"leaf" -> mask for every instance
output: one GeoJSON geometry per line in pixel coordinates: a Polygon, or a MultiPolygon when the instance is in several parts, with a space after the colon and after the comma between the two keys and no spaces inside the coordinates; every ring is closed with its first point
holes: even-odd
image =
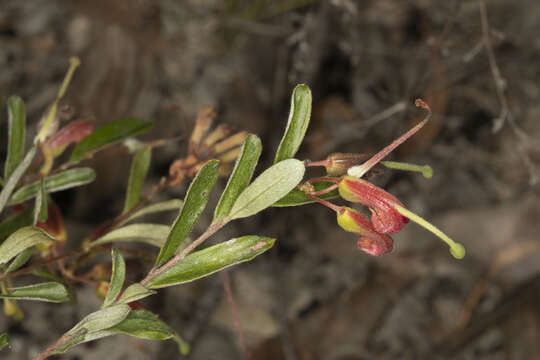
{"type": "Polygon", "coordinates": [[[52,302],[56,303],[63,302],[68,300],[68,293],[64,285],[57,282],[47,282],[45,283],[36,284],[14,288],[10,288],[9,295],[1,294],[0,298],[9,299],[35,300],[39,301],[52,302]]]}
{"type": "Polygon", "coordinates": [[[167,237],[170,231],[170,226],[158,224],[141,223],[139,224],[134,224],[119,228],[114,230],[99,238],[90,244],[90,246],[94,246],[112,242],[129,242],[133,241],[146,243],[161,248],[165,243],[167,237]]]}
{"type": "Polygon", "coordinates": [[[159,274],[147,284],[147,288],[154,289],[175,285],[192,281],[199,278],[207,276],[215,272],[236,264],[243,262],[248,261],[261,254],[273,246],[275,239],[251,235],[234,239],[215,245],[193,253],[187,256],[180,262],[159,274]]]}
{"type": "Polygon", "coordinates": [[[165,243],[160,252],[156,262],[156,266],[160,266],[173,256],[178,248],[183,245],[183,243],[206,206],[210,192],[215,184],[218,176],[219,161],[215,160],[210,160],[204,165],[193,180],[188,189],[184,203],[184,205],[180,211],[178,216],[174,223],[165,243]]]}
{"type": "MultiPolygon", "coordinates": [[[[67,170],[48,177],[44,178],[44,187],[46,192],[49,193],[57,192],[63,190],[88,184],[94,180],[96,175],[93,169],[84,167],[67,170]]],[[[23,186],[14,193],[10,202],[11,205],[17,204],[23,202],[36,196],[39,191],[40,186],[40,182],[38,181],[23,186]]]]}
{"type": "Polygon", "coordinates": [[[0,246],[0,264],[6,263],[23,251],[28,248],[36,245],[40,243],[44,243],[54,241],[56,240],[44,230],[38,227],[32,226],[27,226],[16,231],[7,238],[0,246]]]}
{"type": "Polygon", "coordinates": [[[8,151],[4,171],[4,176],[7,180],[23,159],[25,145],[26,118],[25,107],[23,100],[17,96],[12,96],[7,99],[8,119],[8,151]]]}
{"type": "Polygon", "coordinates": [[[111,249],[112,263],[112,271],[111,280],[109,284],[109,288],[105,297],[102,307],[103,308],[110,306],[113,304],[120,293],[124,283],[125,279],[126,271],[126,267],[125,262],[120,252],[115,248],[111,249]]]}
{"type": "Polygon", "coordinates": [[[27,169],[31,163],[37,151],[37,147],[33,146],[28,152],[21,163],[17,167],[11,175],[7,180],[5,185],[0,193],[0,213],[1,213],[10,197],[18,182],[27,169]]]}
{"type": "Polygon", "coordinates": [[[294,157],[298,150],[302,142],[310,120],[312,99],[311,92],[308,86],[304,84],[299,84],[294,89],[292,94],[290,111],[286,129],[275,156],[274,163],[294,157]]]}
{"type": "Polygon", "coordinates": [[[74,149],[69,160],[72,162],[77,162],[81,160],[84,155],[89,154],[121,141],[125,139],[139,134],[152,128],[154,124],[153,122],[137,118],[124,118],[119,120],[113,121],[97,129],[78,144],[74,149]]]}
{"type": "Polygon", "coordinates": [[[127,287],[120,297],[117,301],[118,304],[127,304],[141,299],[156,293],[155,291],[148,289],[139,283],[134,283],[127,287]]]}
{"type": "Polygon", "coordinates": [[[9,340],[10,342],[9,335],[7,333],[3,333],[1,334],[0,335],[0,350],[6,346],[9,345],[9,340]]]}
{"type": "Polygon", "coordinates": [[[22,211],[10,217],[1,223],[0,224],[0,244],[10,235],[21,227],[28,226],[32,224],[32,208],[27,208],[22,211]]]}
{"type": "Polygon", "coordinates": [[[39,183],[39,187],[35,203],[34,210],[33,225],[35,225],[38,221],[42,222],[46,222],[48,213],[47,198],[44,185],[44,181],[42,178],[39,183]]]}
{"type": "Polygon", "coordinates": [[[35,249],[35,247],[33,246],[26,249],[22,252],[17,255],[14,260],[10,263],[8,267],[5,271],[6,274],[14,271],[18,269],[22,266],[29,260],[35,249]]]}
{"type": "Polygon", "coordinates": [[[170,200],[161,202],[149,205],[138,210],[128,217],[119,223],[120,226],[128,222],[140,217],[150,214],[158,212],[168,211],[172,210],[176,210],[182,207],[183,201],[179,199],[172,199],[170,200]]]}
{"type": "MultiPolygon", "coordinates": [[[[143,310],[131,311],[128,316],[122,322],[107,330],[110,331],[124,334],[143,339],[154,340],[163,340],[172,339],[176,341],[181,340],[174,330],[158,318],[158,316],[149,311],[143,310]]],[[[181,341],[180,347],[182,355],[186,355],[189,351],[189,345],[183,341],[181,341]]]]}
{"type": "Polygon", "coordinates": [[[126,196],[125,204],[123,212],[125,213],[132,209],[140,201],[142,188],[147,175],[151,160],[151,155],[152,151],[150,147],[143,147],[135,154],[132,161],[126,196]]]}
{"type": "Polygon", "coordinates": [[[229,179],[225,189],[215,209],[213,223],[215,223],[221,220],[228,215],[239,195],[248,185],[251,179],[259,158],[262,149],[261,140],[255,135],[249,134],[246,138],[229,179]]]}
{"type": "Polygon", "coordinates": [[[251,216],[263,210],[272,205],[286,195],[298,185],[302,179],[305,171],[305,166],[303,162],[296,159],[289,159],[280,162],[272,166],[266,170],[249,185],[240,195],[234,205],[229,215],[232,219],[236,219],[251,216]]]}
{"type": "MultiPolygon", "coordinates": [[[[307,196],[304,192],[296,188],[272,205],[275,207],[280,207],[297,206],[311,203],[315,202],[307,196]]],[[[335,184],[334,183],[323,181],[312,183],[316,191],[323,190],[335,184]]],[[[335,189],[326,194],[318,195],[319,198],[326,200],[334,199],[339,197],[338,189],[335,189]]]]}

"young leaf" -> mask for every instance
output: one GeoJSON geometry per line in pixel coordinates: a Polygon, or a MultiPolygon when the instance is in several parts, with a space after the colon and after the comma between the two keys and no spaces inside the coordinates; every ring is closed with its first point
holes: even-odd
{"type": "MultiPolygon", "coordinates": [[[[272,205],[275,207],[282,207],[297,206],[307,204],[315,202],[310,198],[302,191],[296,188],[272,205]]],[[[320,181],[312,184],[317,192],[325,189],[335,184],[333,183],[324,181],[320,181]]],[[[326,200],[334,199],[339,197],[338,189],[336,189],[324,194],[317,196],[320,198],[326,200]]]]}
{"type": "Polygon", "coordinates": [[[20,163],[7,180],[5,185],[0,193],[0,213],[1,213],[10,197],[18,182],[27,169],[31,163],[37,151],[37,147],[33,146],[26,155],[21,163],[20,163]]]}
{"type": "Polygon", "coordinates": [[[262,148],[260,139],[255,135],[249,134],[246,138],[229,179],[225,189],[215,209],[213,223],[215,223],[227,216],[241,192],[247,187],[251,179],[259,158],[262,148]]]}
{"type": "Polygon", "coordinates": [[[308,86],[304,84],[299,84],[294,88],[291,100],[291,104],[289,116],[286,129],[275,156],[274,163],[294,157],[302,142],[310,120],[312,99],[311,92],[308,86]]]}
{"type": "Polygon", "coordinates": [[[210,192],[215,184],[218,174],[219,162],[216,160],[210,160],[204,165],[193,180],[188,189],[183,207],[174,223],[164,246],[162,247],[156,262],[156,266],[160,266],[175,254],[176,251],[182,244],[205,208],[210,192]]]}
{"type": "Polygon", "coordinates": [[[132,161],[126,196],[125,204],[123,212],[125,213],[132,209],[140,200],[141,196],[142,187],[148,172],[151,159],[151,153],[152,151],[150,147],[143,147],[135,154],[132,161]]]}
{"type": "Polygon", "coordinates": [[[172,339],[176,341],[180,340],[179,343],[182,355],[186,355],[189,351],[189,345],[180,339],[173,329],[163,322],[154,313],[144,310],[131,311],[128,316],[120,323],[107,330],[117,333],[121,333],[143,339],[154,340],[163,340],[172,339]]]}
{"type": "Polygon", "coordinates": [[[156,293],[156,291],[150,290],[138,283],[134,283],[126,288],[125,290],[117,301],[118,304],[127,304],[131,302],[136,301],[156,293]]]}
{"type": "Polygon", "coordinates": [[[183,201],[178,199],[173,199],[161,202],[149,205],[138,210],[128,217],[119,223],[119,226],[121,226],[128,222],[146,215],[159,212],[175,210],[179,209],[183,206],[183,201]]]}
{"type": "Polygon", "coordinates": [[[79,330],[84,328],[89,333],[97,332],[103,330],[105,330],[118,324],[126,318],[131,310],[129,306],[124,304],[119,304],[98,310],[88,315],[72,328],[67,334],[75,333],[79,330]]]}
{"type": "Polygon", "coordinates": [[[1,223],[0,224],[0,244],[10,235],[17,230],[22,227],[32,225],[32,208],[27,208],[22,211],[10,217],[1,223]]]}
{"type": "Polygon", "coordinates": [[[275,239],[265,237],[253,236],[244,236],[215,245],[193,253],[187,256],[180,262],[158,275],[147,284],[147,288],[154,289],[175,285],[192,281],[199,278],[204,277],[230,266],[243,262],[248,261],[261,254],[273,246],[275,239]]]}
{"type": "Polygon", "coordinates": [[[56,240],[41,228],[33,226],[28,226],[20,229],[11,234],[0,246],[0,264],[6,263],[23,251],[28,248],[41,243],[51,242],[56,240]]]}
{"type": "Polygon", "coordinates": [[[38,221],[42,222],[46,222],[48,209],[47,202],[47,196],[45,190],[43,177],[39,183],[39,187],[35,202],[34,211],[33,225],[35,225],[38,221]]]}
{"type": "MultiPolygon", "coordinates": [[[[67,170],[48,177],[44,178],[44,190],[48,193],[56,192],[67,189],[84,185],[93,181],[96,175],[93,169],[84,167],[67,170]]],[[[36,196],[40,188],[40,180],[21,187],[14,193],[10,201],[11,205],[17,204],[23,202],[36,196]]]]}
{"type": "Polygon", "coordinates": [[[68,294],[64,285],[57,282],[47,282],[43,283],[37,284],[14,288],[10,288],[9,295],[0,295],[0,298],[11,299],[33,300],[57,303],[67,301],[68,299],[68,294]]]}
{"type": "Polygon", "coordinates": [[[90,244],[90,246],[94,246],[112,242],[128,242],[133,241],[146,243],[160,248],[163,246],[171,228],[167,225],[142,223],[140,224],[134,224],[119,228],[114,230],[99,238],[90,244]]]}
{"type": "Polygon", "coordinates": [[[23,159],[25,144],[26,116],[24,102],[19,96],[12,96],[7,99],[8,119],[8,151],[4,171],[4,176],[7,180],[23,159]]]}
{"type": "Polygon", "coordinates": [[[0,335],[0,350],[6,346],[9,345],[9,335],[7,333],[3,333],[1,334],[0,335]]]}
{"type": "Polygon", "coordinates": [[[85,154],[89,154],[121,141],[129,137],[137,135],[153,127],[153,122],[137,118],[124,118],[109,123],[97,129],[78,144],[74,149],[69,160],[72,162],[77,162],[81,160],[85,154]]]}
{"type": "Polygon", "coordinates": [[[120,292],[123,286],[125,280],[126,268],[125,262],[120,252],[116,248],[112,248],[112,271],[111,280],[109,284],[109,289],[106,295],[103,303],[102,308],[108,307],[114,303],[120,292]]]}
{"type": "Polygon", "coordinates": [[[253,181],[239,196],[230,212],[231,219],[236,219],[251,216],[267,208],[285,196],[299,184],[303,177],[305,170],[305,166],[303,162],[296,159],[289,159],[280,162],[272,166],[266,170],[253,181]]]}
{"type": "Polygon", "coordinates": [[[17,255],[14,260],[10,263],[8,267],[5,271],[6,274],[14,271],[18,269],[22,266],[29,260],[35,249],[35,247],[33,246],[26,249],[22,252],[17,255]]]}

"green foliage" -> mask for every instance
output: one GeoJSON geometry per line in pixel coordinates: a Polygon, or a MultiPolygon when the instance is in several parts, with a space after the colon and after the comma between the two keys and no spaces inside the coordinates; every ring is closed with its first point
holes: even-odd
{"type": "Polygon", "coordinates": [[[13,258],[26,249],[41,243],[47,243],[57,240],[39,227],[32,226],[28,226],[19,229],[10,235],[0,246],[0,264],[4,264],[8,262],[13,258]]]}
{"type": "Polygon", "coordinates": [[[122,256],[116,248],[112,248],[112,273],[108,291],[104,300],[102,307],[103,308],[110,306],[113,304],[120,293],[124,283],[126,274],[126,267],[125,262],[122,256]]]}
{"type": "Polygon", "coordinates": [[[26,120],[25,106],[23,100],[17,96],[12,96],[7,99],[8,119],[8,148],[7,157],[4,170],[4,176],[7,180],[10,176],[20,163],[23,158],[25,146],[26,120]]]}
{"type": "Polygon", "coordinates": [[[124,212],[127,212],[140,202],[142,187],[148,172],[151,160],[151,155],[152,151],[150,147],[143,147],[137,151],[133,158],[127,190],[124,208],[124,212]]]}
{"type": "Polygon", "coordinates": [[[13,288],[9,289],[9,294],[0,295],[0,298],[9,299],[15,299],[32,300],[58,303],[59,302],[64,302],[68,300],[68,294],[64,285],[57,282],[46,282],[48,283],[43,283],[13,288]]]}
{"type": "Polygon", "coordinates": [[[9,335],[5,333],[1,334],[0,335],[0,350],[9,344],[10,338],[9,340],[9,335]]]}
{"type": "Polygon", "coordinates": [[[137,242],[146,243],[160,248],[164,245],[171,228],[170,226],[158,224],[138,223],[125,226],[112,231],[99,238],[90,244],[90,246],[95,246],[115,242],[137,242]]]}
{"type": "MultiPolygon", "coordinates": [[[[295,188],[282,198],[272,206],[279,207],[283,207],[296,206],[308,204],[314,202],[314,200],[308,197],[305,192],[295,188]]],[[[325,189],[335,184],[330,182],[324,181],[313,182],[314,190],[316,191],[320,191],[325,189]]],[[[339,197],[339,194],[337,188],[327,193],[319,196],[320,199],[327,200],[333,199],[339,197]]]]}

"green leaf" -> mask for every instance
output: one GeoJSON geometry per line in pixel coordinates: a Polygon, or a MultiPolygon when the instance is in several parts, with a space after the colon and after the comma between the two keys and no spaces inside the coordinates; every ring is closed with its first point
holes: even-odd
{"type": "Polygon", "coordinates": [[[50,235],[44,230],[38,227],[32,226],[28,226],[20,229],[11,234],[0,246],[0,264],[6,263],[26,249],[40,243],[55,241],[56,239],[50,235]]]}
{"type": "Polygon", "coordinates": [[[294,88],[291,100],[291,104],[289,116],[286,129],[275,156],[274,163],[294,157],[298,150],[302,142],[310,120],[312,99],[311,92],[308,86],[304,84],[299,84],[294,88]]]}
{"type": "Polygon", "coordinates": [[[119,304],[127,304],[131,302],[136,301],[154,294],[157,292],[149,289],[148,289],[139,283],[134,283],[127,287],[120,297],[117,302],[119,304]]]}
{"type": "Polygon", "coordinates": [[[139,134],[152,128],[154,124],[152,121],[145,120],[137,118],[124,118],[119,120],[113,121],[97,129],[91,134],[79,143],[74,149],[69,160],[72,162],[77,162],[81,160],[84,155],[90,154],[111,145],[119,142],[125,139],[139,134]]]}
{"type": "Polygon", "coordinates": [[[139,203],[141,197],[142,187],[146,178],[150,164],[152,151],[150,147],[143,147],[135,154],[132,161],[126,196],[125,204],[123,212],[126,213],[139,203]]]}
{"type": "Polygon", "coordinates": [[[173,225],[165,244],[162,248],[156,261],[156,266],[160,266],[173,256],[179,247],[181,247],[187,236],[202,213],[207,203],[209,195],[217,179],[219,163],[217,160],[210,160],[205,164],[197,174],[190,185],[185,198],[184,205],[180,211],[178,216],[173,225]]]}
{"type": "MultiPolygon", "coordinates": [[[[46,192],[49,193],[57,192],[63,190],[88,184],[94,180],[96,175],[93,169],[84,167],[67,170],[48,177],[44,178],[44,187],[46,192]]],[[[14,193],[10,202],[11,205],[18,204],[34,197],[38,194],[40,187],[40,181],[37,181],[23,186],[14,193]]]]}
{"type": "Polygon", "coordinates": [[[9,335],[6,333],[2,333],[4,334],[0,334],[0,350],[6,346],[9,345],[9,340],[10,342],[9,335]]]}
{"type": "MultiPolygon", "coordinates": [[[[315,202],[307,196],[304,192],[296,188],[291,191],[284,197],[278,201],[272,206],[278,207],[282,207],[297,206],[311,203],[315,202]]],[[[316,191],[323,190],[335,184],[334,183],[323,181],[312,183],[316,191]]],[[[317,196],[320,198],[326,200],[334,199],[339,197],[338,189],[336,189],[324,194],[317,196]]]]}
{"type": "Polygon", "coordinates": [[[239,195],[248,185],[251,179],[261,153],[262,148],[261,141],[256,135],[249,134],[246,138],[224,191],[215,209],[213,223],[215,223],[221,220],[228,215],[239,195]]]}
{"type": "Polygon", "coordinates": [[[175,331],[157,317],[157,315],[145,310],[131,311],[125,320],[108,330],[109,331],[120,333],[143,339],[154,340],[163,340],[172,339],[178,342],[180,346],[180,351],[182,355],[187,355],[189,352],[189,345],[182,340],[175,331]]]}
{"type": "Polygon", "coordinates": [[[112,242],[140,242],[149,244],[160,248],[164,245],[171,228],[170,226],[158,224],[140,223],[142,224],[132,224],[114,230],[99,238],[90,244],[90,246],[94,246],[112,242]]]}
{"type": "Polygon", "coordinates": [[[112,271],[111,280],[109,284],[109,289],[105,297],[102,307],[103,308],[111,306],[113,304],[120,293],[124,283],[125,279],[126,271],[126,267],[125,262],[120,252],[115,248],[111,249],[112,263],[112,271]]]}
{"type": "Polygon", "coordinates": [[[303,177],[305,170],[305,166],[303,162],[296,159],[290,159],[279,162],[266,170],[253,181],[240,195],[234,205],[229,215],[232,219],[236,219],[251,216],[267,208],[285,196],[299,184],[303,177]]]}
{"type": "Polygon", "coordinates": [[[7,180],[23,159],[25,144],[26,116],[24,102],[19,96],[12,96],[7,99],[8,119],[8,151],[4,171],[4,176],[7,180]]]}
{"type": "Polygon", "coordinates": [[[149,214],[166,211],[176,210],[181,208],[183,204],[183,201],[178,199],[173,199],[161,202],[149,205],[138,210],[128,217],[119,223],[120,226],[124,224],[133,220],[149,214]]]}
{"type": "Polygon", "coordinates": [[[18,254],[15,258],[9,265],[5,272],[5,273],[9,273],[15,271],[25,264],[30,258],[33,253],[35,249],[35,247],[33,246],[26,249],[22,252],[18,254]]]}
{"type": "Polygon", "coordinates": [[[1,223],[0,224],[0,244],[10,235],[17,230],[22,227],[27,226],[32,224],[32,208],[27,208],[22,211],[10,217],[1,223]]]}
{"type": "Polygon", "coordinates": [[[36,284],[9,289],[9,295],[0,295],[0,298],[11,299],[33,300],[57,303],[67,301],[68,299],[68,293],[64,285],[57,282],[48,282],[44,283],[36,284]]]}
{"type": "Polygon", "coordinates": [[[38,221],[45,222],[48,216],[47,201],[47,197],[45,189],[43,177],[39,183],[39,189],[36,198],[34,209],[34,213],[33,224],[35,225],[38,221]]]}
{"type": "Polygon", "coordinates": [[[27,169],[30,165],[35,155],[37,150],[37,146],[33,146],[26,155],[21,163],[17,167],[11,175],[0,193],[0,213],[1,213],[10,197],[18,182],[27,169]]]}
{"type": "Polygon", "coordinates": [[[158,275],[147,284],[147,288],[154,289],[161,288],[188,282],[207,276],[215,272],[236,264],[250,260],[264,252],[273,246],[275,239],[257,236],[244,236],[215,245],[193,253],[187,256],[181,261],[158,275]]]}

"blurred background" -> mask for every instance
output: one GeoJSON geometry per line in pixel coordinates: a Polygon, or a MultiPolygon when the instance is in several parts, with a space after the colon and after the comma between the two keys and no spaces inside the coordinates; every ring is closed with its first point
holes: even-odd
{"type": "MultiPolygon", "coordinates": [[[[0,0],[0,97],[17,94],[26,101],[29,126],[34,129],[46,106],[53,100],[73,54],[82,60],[64,102],[99,124],[126,116],[153,118],[158,125],[142,139],[177,138],[167,146],[155,149],[147,191],[166,173],[171,162],[184,155],[197,112],[203,104],[215,105],[219,122],[257,134],[263,141],[262,169],[271,163],[287,119],[290,96],[295,83],[307,83],[313,91],[312,120],[299,158],[318,160],[333,152],[376,152],[421,119],[422,113],[414,109],[414,99],[421,96],[431,105],[435,117],[423,130],[392,154],[392,159],[431,164],[435,175],[429,180],[417,174],[387,171],[373,180],[467,247],[468,254],[461,262],[452,258],[441,241],[412,223],[396,236],[392,254],[375,258],[356,250],[356,238],[337,227],[334,213],[318,205],[272,209],[244,221],[233,223],[215,236],[215,242],[244,234],[261,234],[279,239],[271,252],[230,270],[233,291],[253,360],[460,359],[540,359],[540,210],[539,195],[540,129],[540,5],[539,1],[318,0],[24,0],[0,0]]],[[[204,280],[162,291],[147,304],[192,344],[192,360],[242,359],[242,353],[218,275],[204,280]]],[[[96,182],[86,187],[53,196],[64,213],[71,245],[75,247],[97,224],[120,213],[129,172],[129,154],[105,152],[87,163],[99,173],[96,182]]],[[[30,359],[101,303],[91,288],[79,287],[79,306],[20,302],[27,317],[19,324],[0,316],[0,328],[12,336],[11,350],[2,352],[2,359],[30,359]]],[[[179,359],[175,344],[117,336],[73,348],[63,359],[179,359]]],[[[5,156],[7,120],[3,108],[0,124],[1,157],[5,156]]],[[[160,200],[184,195],[185,184],[160,195],[160,200]]],[[[135,264],[130,282],[142,278],[145,264],[135,264]]],[[[211,219],[209,212],[200,220],[194,232],[203,231],[211,219]]],[[[214,191],[214,202],[226,183],[223,178],[214,191]]]]}

